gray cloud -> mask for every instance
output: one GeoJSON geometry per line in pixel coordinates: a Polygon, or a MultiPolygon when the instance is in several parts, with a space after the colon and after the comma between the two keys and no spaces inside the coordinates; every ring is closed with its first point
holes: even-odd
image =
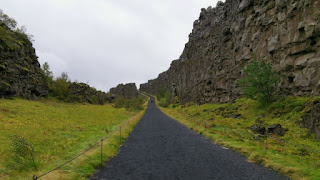
{"type": "Polygon", "coordinates": [[[135,82],[139,84],[156,77],[161,72],[167,70],[172,60],[177,59],[181,53],[192,29],[193,21],[198,19],[201,7],[216,6],[217,0],[191,0],[187,1],[177,0],[161,0],[155,1],[143,0],[31,0],[1,0],[1,7],[5,13],[17,20],[20,25],[25,25],[29,33],[34,35],[34,43],[40,63],[49,62],[55,77],[66,71],[71,79],[82,82],[86,82],[100,90],[106,91],[120,83],[135,82]]]}

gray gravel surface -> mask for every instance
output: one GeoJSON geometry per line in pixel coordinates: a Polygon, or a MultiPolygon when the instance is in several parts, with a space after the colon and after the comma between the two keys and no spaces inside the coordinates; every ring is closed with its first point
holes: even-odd
{"type": "Polygon", "coordinates": [[[106,162],[106,166],[97,170],[97,171],[91,179],[122,179],[126,180],[139,179],[143,180],[148,179],[152,180],[155,179],[167,180],[176,179],[194,179],[198,180],[207,179],[239,179],[248,180],[252,179],[261,180],[289,179],[257,164],[249,163],[245,157],[231,150],[221,147],[210,140],[194,132],[161,112],[156,106],[153,97],[149,103],[148,108],[144,116],[137,125],[125,143],[120,149],[120,153],[115,157],[106,162]]]}

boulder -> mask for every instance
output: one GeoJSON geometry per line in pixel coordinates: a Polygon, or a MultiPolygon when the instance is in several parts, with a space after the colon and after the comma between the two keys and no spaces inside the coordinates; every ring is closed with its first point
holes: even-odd
{"type": "Polygon", "coordinates": [[[242,117],[242,115],[240,114],[233,114],[229,117],[232,118],[237,119],[241,119],[242,117]]]}
{"type": "Polygon", "coordinates": [[[269,126],[268,129],[268,133],[270,134],[274,134],[280,136],[284,136],[285,134],[288,130],[289,129],[283,129],[281,125],[279,124],[273,124],[269,126]]]}
{"type": "Polygon", "coordinates": [[[255,134],[261,134],[261,135],[265,134],[266,129],[264,125],[259,124],[255,124],[250,127],[251,131],[255,134]]]}

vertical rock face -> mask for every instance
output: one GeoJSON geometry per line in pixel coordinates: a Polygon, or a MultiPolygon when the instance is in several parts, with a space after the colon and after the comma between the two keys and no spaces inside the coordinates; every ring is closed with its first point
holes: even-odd
{"type": "Polygon", "coordinates": [[[35,53],[35,49],[33,48],[31,43],[25,34],[15,32],[9,29],[5,24],[0,21],[0,97],[9,97],[16,96],[25,98],[30,99],[36,99],[39,97],[46,96],[48,93],[48,87],[45,81],[43,73],[41,69],[35,53]]]}
{"type": "Polygon", "coordinates": [[[75,83],[71,83],[69,87],[70,93],[73,95],[69,98],[73,101],[76,102],[87,102],[93,104],[100,104],[102,105],[106,103],[112,102],[113,99],[115,99],[111,96],[101,91],[96,90],[95,88],[91,87],[87,84],[83,83],[77,83],[73,82],[75,83]]]}
{"type": "Polygon", "coordinates": [[[116,95],[116,96],[120,96],[126,98],[130,98],[138,96],[138,91],[135,83],[130,83],[123,85],[124,84],[119,84],[117,87],[113,88],[110,89],[110,93],[116,95]]]}
{"type": "Polygon", "coordinates": [[[279,85],[279,92],[285,95],[319,95],[320,77],[320,1],[315,0],[227,0],[225,3],[219,2],[215,8],[202,9],[200,15],[199,19],[195,21],[193,29],[189,36],[189,42],[186,44],[183,52],[179,59],[173,61],[169,69],[165,72],[159,74],[158,78],[151,80],[140,86],[140,90],[153,94],[157,94],[162,89],[171,91],[175,95],[183,102],[192,101],[198,103],[219,102],[221,103],[236,99],[240,94],[240,90],[237,83],[241,75],[241,70],[246,62],[251,59],[252,52],[259,58],[264,58],[272,63],[275,69],[280,72],[283,76],[279,85]]]}
{"type": "Polygon", "coordinates": [[[320,102],[318,99],[311,104],[311,108],[312,107],[310,111],[307,115],[303,117],[303,125],[304,127],[309,129],[312,134],[313,132],[316,136],[316,138],[320,143],[320,102]]]}

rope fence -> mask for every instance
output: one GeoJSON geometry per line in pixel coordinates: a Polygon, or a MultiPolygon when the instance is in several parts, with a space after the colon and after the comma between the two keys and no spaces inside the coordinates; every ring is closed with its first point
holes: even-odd
{"type": "MultiPolygon", "coordinates": [[[[31,178],[34,180],[38,180],[38,179],[43,177],[64,166],[75,160],[83,155],[87,152],[95,148],[100,144],[100,154],[101,164],[103,167],[103,141],[104,141],[110,137],[111,136],[108,136],[103,138],[98,142],[86,149],[82,152],[73,158],[58,166],[47,172],[40,175],[39,176],[35,175],[31,178]]],[[[115,131],[119,130],[119,136],[120,144],[121,144],[123,140],[122,136],[123,130],[122,126],[121,125],[113,132],[117,132],[115,131]]],[[[132,120],[129,120],[124,123],[127,125],[129,125],[130,124],[132,120]]],[[[107,135],[109,132],[109,131],[107,128],[106,131],[107,135]]],[[[148,99],[145,95],[143,96],[147,99],[148,99]]],[[[142,94],[144,93],[139,93],[142,94]]]]}
{"type": "MultiPolygon", "coordinates": [[[[95,148],[100,144],[100,153],[101,165],[103,165],[103,141],[111,137],[109,136],[103,138],[98,142],[86,149],[82,152],[76,156],[60,165],[54,168],[47,172],[40,175],[39,176],[35,175],[31,178],[34,180],[38,180],[38,179],[43,177],[64,166],[70,163],[83,155],[89,151],[95,148]]],[[[113,132],[117,132],[115,131],[119,130],[119,135],[120,145],[122,142],[122,126],[120,126],[113,132]]],[[[109,133],[109,131],[110,130],[106,129],[106,133],[109,133]]],[[[127,125],[129,125],[129,121],[126,121],[127,125]]]]}

